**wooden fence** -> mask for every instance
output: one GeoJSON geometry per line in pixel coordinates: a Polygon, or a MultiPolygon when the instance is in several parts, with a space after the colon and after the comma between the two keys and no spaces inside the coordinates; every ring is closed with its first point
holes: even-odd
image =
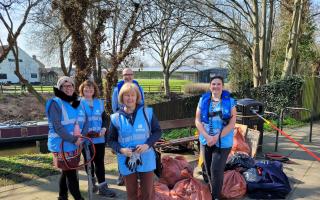
{"type": "MultiPolygon", "coordinates": [[[[8,86],[0,84],[0,93],[2,93],[19,94],[28,92],[26,87],[24,88],[20,85],[12,85],[8,86]]],[[[141,86],[144,90],[144,92],[149,93],[163,93],[164,91],[164,87],[160,85],[152,85],[142,84],[141,86]]],[[[35,90],[41,93],[53,93],[53,86],[48,86],[36,85],[38,86],[32,86],[36,89],[35,90]]],[[[183,91],[183,86],[179,85],[174,85],[170,86],[170,92],[182,93],[183,91]]]]}
{"type": "Polygon", "coordinates": [[[156,104],[150,105],[154,110],[155,114],[157,117],[159,121],[170,120],[188,118],[195,117],[195,113],[200,96],[193,96],[188,98],[173,100],[168,102],[164,102],[156,104]]]}
{"type": "MultiPolygon", "coordinates": [[[[306,79],[301,91],[301,103],[302,107],[310,109],[313,113],[313,115],[315,119],[319,119],[320,117],[320,91],[319,93],[320,85],[320,77],[318,76],[319,77],[314,77],[306,79]]],[[[307,119],[309,116],[309,114],[305,112],[302,112],[301,115],[302,119],[307,119]]]]}

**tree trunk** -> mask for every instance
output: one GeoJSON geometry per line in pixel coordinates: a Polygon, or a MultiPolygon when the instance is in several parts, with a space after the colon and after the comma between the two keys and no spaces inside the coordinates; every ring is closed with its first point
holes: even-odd
{"type": "Polygon", "coordinates": [[[88,58],[86,54],[87,49],[85,41],[85,35],[84,37],[85,32],[83,23],[84,23],[90,1],[86,0],[81,1],[63,0],[60,1],[56,0],[53,3],[54,7],[58,7],[60,10],[61,16],[65,26],[66,26],[69,31],[71,35],[72,40],[71,51],[71,58],[72,62],[76,67],[76,74],[75,78],[76,90],[77,90],[80,84],[88,78],[91,74],[91,69],[89,65],[88,67],[89,62],[88,58]]]}
{"type": "Polygon", "coordinates": [[[20,72],[19,63],[19,52],[17,43],[17,41],[12,49],[13,54],[15,59],[15,63],[16,67],[14,72],[15,74],[18,78],[20,82],[20,83],[24,84],[27,88],[28,92],[34,95],[39,102],[44,106],[45,106],[46,101],[33,87],[22,75],[20,72]]]}
{"type": "Polygon", "coordinates": [[[170,75],[168,71],[164,71],[163,73],[164,79],[164,84],[165,96],[170,97],[170,88],[169,81],[170,75]]]}
{"type": "Polygon", "coordinates": [[[290,75],[292,75],[292,69],[295,63],[295,58],[297,53],[297,49],[299,36],[301,21],[302,12],[303,8],[303,0],[295,0],[294,5],[295,8],[293,14],[292,18],[292,22],[289,36],[289,40],[286,49],[286,55],[284,65],[282,72],[282,76],[280,77],[284,78],[290,75]]]}
{"type": "Polygon", "coordinates": [[[253,8],[253,31],[253,39],[254,43],[252,47],[252,59],[253,75],[253,79],[254,87],[256,87],[260,86],[261,80],[260,61],[260,56],[259,49],[260,51],[259,44],[259,22],[258,7],[258,3],[256,0],[252,3],[254,3],[253,8]]]}
{"type": "Polygon", "coordinates": [[[101,70],[102,70],[101,67],[101,46],[102,45],[98,44],[97,49],[97,53],[96,57],[97,61],[97,78],[96,76],[95,80],[98,86],[100,91],[103,91],[102,75],[101,70]]]}
{"type": "Polygon", "coordinates": [[[112,113],[112,101],[111,103],[112,97],[112,91],[116,84],[117,84],[118,80],[118,75],[117,70],[119,66],[118,62],[114,61],[112,61],[112,67],[108,73],[106,74],[105,91],[105,100],[106,98],[105,105],[105,110],[108,116],[110,116],[112,113]]]}
{"type": "Polygon", "coordinates": [[[65,76],[69,76],[71,74],[69,74],[65,64],[64,55],[63,45],[62,41],[59,41],[59,50],[60,64],[62,71],[65,76]]]}
{"type": "Polygon", "coordinates": [[[259,41],[260,47],[259,45],[260,51],[259,53],[260,57],[259,61],[261,77],[260,80],[260,85],[265,84],[266,82],[266,74],[265,74],[267,66],[266,67],[267,61],[267,48],[266,50],[267,44],[266,38],[267,28],[267,4],[266,0],[263,0],[262,3],[262,12],[261,17],[262,17],[260,33],[259,41]]]}

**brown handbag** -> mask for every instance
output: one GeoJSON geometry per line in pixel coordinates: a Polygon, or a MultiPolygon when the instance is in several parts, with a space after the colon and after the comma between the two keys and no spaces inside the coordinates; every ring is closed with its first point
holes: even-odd
{"type": "Polygon", "coordinates": [[[65,171],[75,169],[79,167],[81,152],[81,150],[77,149],[77,150],[70,152],[64,152],[64,156],[62,152],[53,152],[53,165],[58,168],[65,171]]]}

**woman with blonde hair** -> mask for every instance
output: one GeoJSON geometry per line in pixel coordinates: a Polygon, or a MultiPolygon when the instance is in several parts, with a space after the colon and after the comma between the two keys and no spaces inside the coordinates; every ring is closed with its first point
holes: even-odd
{"type": "Polygon", "coordinates": [[[156,168],[156,161],[155,152],[153,148],[154,143],[160,139],[162,133],[158,121],[151,108],[144,108],[144,106],[140,104],[141,96],[139,89],[134,83],[125,83],[120,90],[118,98],[119,102],[125,106],[115,113],[111,115],[111,121],[107,140],[110,147],[117,153],[117,157],[120,174],[124,177],[127,193],[128,200],[138,200],[138,175],[140,180],[141,195],[143,200],[147,200],[154,199],[153,182],[154,171],[156,168]]]}

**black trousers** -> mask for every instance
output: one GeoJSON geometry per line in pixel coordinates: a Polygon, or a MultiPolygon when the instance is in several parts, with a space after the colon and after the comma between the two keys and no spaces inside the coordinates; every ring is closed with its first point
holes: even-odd
{"type": "Polygon", "coordinates": [[[231,148],[219,148],[215,145],[211,147],[205,145],[204,152],[206,168],[208,169],[208,173],[210,177],[210,181],[212,185],[213,189],[213,191],[211,191],[212,195],[212,199],[220,199],[222,187],[223,185],[224,171],[226,163],[227,158],[230,152],[231,148]]]}
{"type": "Polygon", "coordinates": [[[63,198],[67,199],[68,193],[68,189],[70,192],[75,200],[80,200],[82,199],[79,187],[79,181],[78,177],[77,172],[76,170],[69,170],[65,171],[61,171],[61,174],[59,182],[59,196],[63,198]]]}
{"type": "MultiPolygon", "coordinates": [[[[96,154],[93,161],[91,163],[91,174],[93,178],[94,176],[95,174],[96,176],[99,184],[105,182],[105,168],[104,164],[105,150],[105,143],[100,143],[98,144],[94,144],[96,152],[96,154]]],[[[91,144],[89,147],[91,158],[93,155],[93,149],[91,144]]],[[[82,151],[84,158],[84,160],[87,161],[85,150],[84,147],[82,151]]],[[[85,166],[86,172],[88,172],[87,165],[85,166]]]]}

